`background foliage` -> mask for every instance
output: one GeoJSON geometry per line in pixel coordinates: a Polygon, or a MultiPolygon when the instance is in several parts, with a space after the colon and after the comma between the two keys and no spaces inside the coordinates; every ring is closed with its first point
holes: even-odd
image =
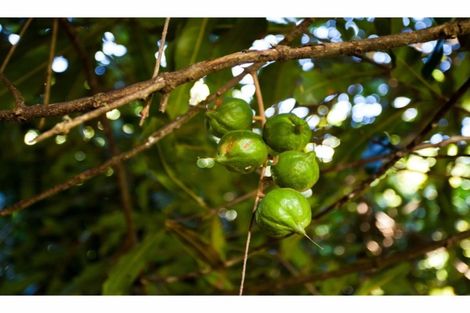
{"type": "MultiPolygon", "coordinates": [[[[195,118],[165,138],[154,147],[125,163],[131,195],[137,243],[130,247],[125,244],[127,231],[114,170],[7,217],[0,218],[0,294],[235,294],[239,287],[242,255],[254,197],[243,197],[257,189],[258,174],[238,175],[218,165],[211,169],[200,169],[195,165],[198,157],[214,156],[216,145],[206,129],[202,113],[195,118]]],[[[361,196],[313,223],[307,230],[325,249],[321,250],[296,235],[282,240],[270,240],[255,227],[247,271],[246,290],[259,288],[262,293],[297,294],[403,294],[470,293],[470,240],[466,239],[449,249],[442,248],[409,262],[404,261],[377,271],[357,271],[347,275],[274,290],[269,287],[290,277],[340,269],[359,260],[410,249],[470,229],[470,147],[463,141],[417,155],[408,155],[361,196]]],[[[443,98],[448,97],[470,76],[468,40],[462,38],[403,47],[385,53],[272,63],[258,71],[267,115],[292,110],[308,120],[314,131],[313,141],[323,173],[309,200],[314,213],[349,191],[360,181],[373,173],[382,161],[343,169],[337,167],[363,158],[390,152],[407,142],[428,120],[443,98]]],[[[103,163],[110,155],[102,124],[96,120],[40,144],[25,145],[25,135],[40,128],[39,119],[24,123],[0,122],[0,209],[55,185],[80,172],[103,163]]],[[[149,79],[152,74],[164,19],[69,19],[91,59],[102,91],[149,79]]],[[[174,71],[196,62],[251,48],[268,48],[295,26],[296,19],[176,19],[171,19],[162,71],[174,71]]],[[[22,38],[4,73],[24,95],[27,104],[42,103],[51,37],[51,19],[34,19],[22,38]]],[[[425,28],[447,21],[432,19],[317,19],[293,45],[345,41],[425,28]]],[[[124,151],[143,141],[149,134],[187,110],[192,82],[173,90],[166,115],[157,111],[159,95],[154,97],[149,118],[142,128],[138,126],[142,103],[134,102],[107,114],[119,149],[124,151]]],[[[91,94],[80,58],[65,31],[59,27],[50,103],[74,99],[91,94]],[[60,68],[61,56],[68,62],[64,71],[60,68]]],[[[434,143],[456,136],[470,136],[470,93],[437,124],[426,140],[434,143]]],[[[19,19],[0,19],[0,56],[5,56],[25,20],[19,19]]],[[[204,81],[212,92],[218,89],[240,69],[235,69],[210,74],[204,81]]],[[[256,107],[252,82],[247,78],[228,94],[248,99],[256,107]]],[[[10,109],[15,101],[4,86],[0,90],[0,109],[10,109]]],[[[61,118],[48,118],[42,129],[50,129],[61,118]]]]}

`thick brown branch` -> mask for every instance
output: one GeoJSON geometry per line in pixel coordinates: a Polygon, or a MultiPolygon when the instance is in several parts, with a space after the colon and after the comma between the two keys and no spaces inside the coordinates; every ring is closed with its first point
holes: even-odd
{"type": "Polygon", "coordinates": [[[256,286],[249,289],[249,293],[256,294],[266,291],[285,290],[285,289],[310,282],[322,281],[333,278],[341,277],[350,274],[362,272],[375,271],[383,269],[399,263],[410,261],[441,247],[451,247],[462,240],[470,237],[470,230],[466,231],[455,234],[445,239],[420,246],[411,248],[405,251],[396,253],[388,256],[382,256],[373,258],[369,258],[358,261],[350,265],[344,266],[340,269],[322,273],[317,273],[309,275],[302,275],[289,278],[285,278],[280,281],[270,282],[266,284],[256,286]]]}
{"type": "MultiPolygon", "coordinates": [[[[182,84],[199,79],[212,73],[241,64],[255,62],[280,61],[307,58],[322,58],[363,53],[370,51],[382,51],[419,42],[424,42],[442,38],[451,38],[470,33],[470,20],[463,20],[444,24],[426,29],[413,32],[397,34],[348,42],[330,43],[292,48],[283,45],[279,45],[272,49],[260,51],[251,50],[233,53],[213,60],[199,62],[184,69],[169,73],[164,73],[153,79],[137,83],[124,88],[92,97],[84,98],[68,102],[52,104],[46,107],[31,106],[22,114],[21,118],[27,120],[38,117],[46,116],[54,116],[86,111],[107,105],[106,111],[137,99],[143,99],[149,95],[164,88],[174,88],[182,84]]],[[[0,120],[17,120],[20,118],[15,113],[9,110],[2,110],[0,114],[0,120]]]]}

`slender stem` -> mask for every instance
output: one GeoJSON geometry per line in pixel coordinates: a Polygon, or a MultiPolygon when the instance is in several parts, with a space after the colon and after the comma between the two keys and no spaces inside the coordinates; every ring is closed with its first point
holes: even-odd
{"type": "Polygon", "coordinates": [[[52,35],[50,48],[49,55],[47,70],[45,86],[44,99],[43,104],[47,105],[50,101],[51,84],[52,76],[52,65],[54,58],[57,40],[58,28],[58,19],[54,18],[56,19],[53,19],[52,31],[52,35]]]}
{"type": "MultiPolygon", "coordinates": [[[[164,48],[170,19],[168,16],[165,21],[161,37],[159,49],[157,58],[152,78],[154,78],[158,76],[160,68],[162,56],[164,52],[164,48]]],[[[153,94],[146,99],[144,108],[141,112],[141,118],[139,124],[141,127],[143,124],[145,119],[148,117],[151,103],[153,98],[153,94]]],[[[164,97],[162,100],[165,99],[165,102],[161,102],[161,109],[164,113],[164,108],[166,107],[166,103],[169,99],[164,97]]]]}
{"type": "MultiPolygon", "coordinates": [[[[292,275],[297,276],[300,274],[299,270],[296,269],[289,261],[284,259],[280,253],[276,253],[276,256],[279,261],[292,275]]],[[[314,295],[318,294],[318,292],[315,288],[315,286],[311,283],[305,283],[304,285],[307,290],[310,294],[314,295]]]]}
{"type": "Polygon", "coordinates": [[[153,76],[151,77],[155,78],[159,73],[160,66],[166,40],[167,33],[169,25],[170,19],[168,16],[165,20],[165,21],[161,37],[159,50],[153,74],[153,76]]]}
{"type": "MultiPolygon", "coordinates": [[[[13,54],[16,49],[17,45],[18,47],[19,42],[14,45],[11,46],[1,66],[0,67],[0,73],[3,73],[13,54]]],[[[30,25],[33,19],[31,18],[30,18],[26,20],[26,21],[22,27],[22,28],[19,34],[20,39],[20,41],[26,31],[30,25]]]]}
{"type": "Polygon", "coordinates": [[[169,178],[185,193],[192,199],[202,208],[206,210],[210,210],[208,206],[202,198],[197,195],[179,179],[178,178],[170,167],[167,163],[165,159],[165,157],[161,148],[159,144],[157,144],[157,149],[159,158],[162,164],[164,170],[169,178]]]}
{"type": "MultiPolygon", "coordinates": [[[[52,77],[52,65],[54,58],[57,40],[58,28],[58,19],[54,17],[52,25],[52,35],[50,48],[47,69],[45,87],[43,104],[45,105],[49,104],[50,100],[51,87],[52,77]]],[[[43,128],[46,118],[42,117],[39,123],[39,129],[43,128]]]]}
{"type": "MultiPolygon", "coordinates": [[[[265,174],[266,170],[267,160],[261,170],[258,186],[257,193],[255,199],[247,235],[242,268],[241,279],[239,291],[239,295],[243,295],[244,284],[245,280],[246,272],[246,268],[248,257],[252,231],[253,223],[254,225],[255,214],[260,200],[263,195],[264,186],[263,181],[265,174]]],[[[262,128],[264,125],[266,120],[264,110],[264,104],[261,90],[256,71],[251,72],[255,85],[255,91],[257,100],[261,126],[262,128]]]]}
{"type": "Polygon", "coordinates": [[[239,290],[239,296],[243,295],[244,283],[245,283],[246,269],[249,252],[249,248],[251,239],[252,229],[254,222],[256,210],[263,194],[263,182],[266,166],[263,166],[261,172],[254,204],[252,209],[252,213],[248,230],[246,240],[245,248],[244,252],[242,269],[240,285],[239,290]]]}
{"type": "Polygon", "coordinates": [[[266,120],[264,112],[264,105],[263,101],[262,94],[257,74],[255,71],[250,74],[253,78],[254,83],[256,92],[256,96],[258,107],[258,116],[261,123],[261,126],[264,126],[266,120]]]}
{"type": "Polygon", "coordinates": [[[230,208],[249,199],[254,198],[257,194],[257,189],[256,189],[252,191],[244,194],[220,206],[213,208],[209,209],[208,211],[200,212],[187,216],[175,219],[175,221],[180,222],[185,222],[196,219],[196,218],[207,219],[218,213],[220,210],[230,208]]]}

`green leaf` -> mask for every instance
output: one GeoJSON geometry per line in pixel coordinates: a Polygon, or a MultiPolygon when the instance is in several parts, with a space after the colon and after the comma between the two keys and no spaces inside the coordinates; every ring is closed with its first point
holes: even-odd
{"type": "Polygon", "coordinates": [[[78,294],[96,294],[100,292],[100,281],[104,279],[107,267],[109,266],[109,262],[101,262],[88,265],[83,271],[70,282],[62,292],[62,294],[78,294]]]}
{"type": "Polygon", "coordinates": [[[218,272],[214,271],[205,276],[206,281],[214,287],[218,289],[219,290],[224,290],[229,291],[234,289],[234,286],[230,280],[224,272],[218,272]]]}
{"type": "Polygon", "coordinates": [[[226,242],[223,229],[223,226],[221,222],[219,216],[215,215],[212,220],[211,227],[211,244],[221,257],[223,259],[225,259],[226,242]]]}
{"type": "Polygon", "coordinates": [[[374,275],[368,279],[364,282],[356,293],[358,295],[368,295],[373,290],[382,286],[395,279],[407,274],[411,268],[410,263],[402,263],[388,270],[378,274],[374,275]]]}
{"type": "MultiPolygon", "coordinates": [[[[177,70],[181,69],[189,65],[193,64],[207,55],[207,51],[210,51],[207,33],[208,31],[208,18],[202,19],[190,19],[185,25],[181,32],[176,36],[177,40],[175,48],[175,66],[177,70]]],[[[190,91],[192,84],[188,83],[178,87],[171,93],[168,101],[167,112],[171,119],[173,119],[177,116],[185,113],[189,107],[190,91]]]]}
{"type": "MultiPolygon", "coordinates": [[[[365,81],[371,80],[382,74],[379,69],[369,64],[363,62],[359,63],[328,63],[322,67],[316,67],[309,71],[301,73],[301,82],[297,84],[294,93],[294,97],[300,105],[308,105],[317,104],[324,100],[325,97],[332,94],[346,91],[348,86],[355,83],[365,83],[365,81]]],[[[288,84],[295,84],[295,81],[289,81],[288,84]]]]}
{"type": "Polygon", "coordinates": [[[221,257],[218,253],[212,246],[207,244],[201,237],[201,234],[197,233],[182,225],[167,219],[165,223],[167,229],[171,232],[186,246],[194,253],[198,260],[200,260],[214,267],[220,266],[223,262],[221,257]]]}
{"type": "Polygon", "coordinates": [[[143,241],[129,252],[120,258],[115,266],[110,271],[107,279],[103,285],[103,295],[122,295],[128,293],[131,285],[148,262],[150,261],[156,246],[164,237],[163,232],[158,232],[153,234],[149,234],[143,241]]]}
{"type": "Polygon", "coordinates": [[[261,70],[260,79],[260,83],[265,106],[268,107],[280,101],[294,96],[294,90],[300,81],[302,71],[297,62],[276,62],[261,70]]]}
{"type": "MultiPolygon", "coordinates": [[[[236,19],[227,26],[227,22],[222,22],[218,24],[216,28],[221,28],[217,33],[215,28],[214,31],[220,38],[215,43],[210,56],[211,59],[223,56],[232,53],[248,49],[255,40],[260,38],[264,34],[266,33],[267,23],[266,19],[252,18],[244,18],[242,19],[236,19]],[[247,31],[248,28],[251,31],[247,31]]],[[[207,77],[207,82],[216,86],[220,86],[225,82],[233,77],[230,70],[223,70],[212,74],[207,77]]]]}

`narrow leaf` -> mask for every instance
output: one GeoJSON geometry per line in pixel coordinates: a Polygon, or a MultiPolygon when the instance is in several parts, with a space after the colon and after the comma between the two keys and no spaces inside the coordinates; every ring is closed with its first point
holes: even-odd
{"type": "Polygon", "coordinates": [[[149,234],[141,243],[119,259],[116,265],[111,269],[107,279],[103,285],[103,295],[118,295],[127,294],[130,287],[138,275],[149,261],[155,248],[160,240],[164,237],[162,232],[157,232],[159,233],[149,234]]]}

